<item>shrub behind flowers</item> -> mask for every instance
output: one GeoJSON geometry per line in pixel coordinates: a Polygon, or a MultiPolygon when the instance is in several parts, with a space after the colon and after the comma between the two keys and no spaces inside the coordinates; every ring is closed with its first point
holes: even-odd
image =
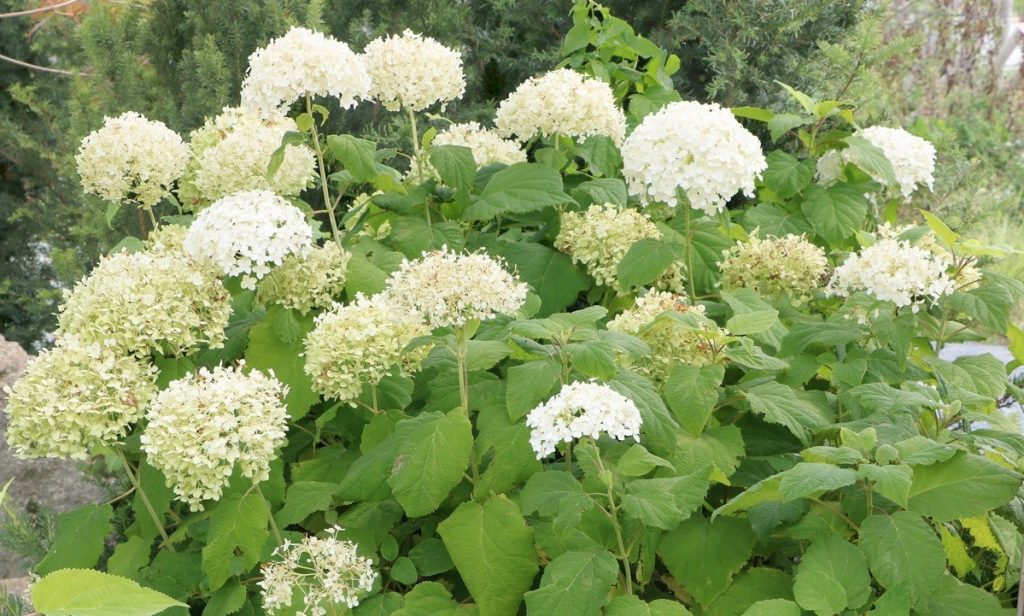
{"type": "MultiPolygon", "coordinates": [[[[1024,287],[985,268],[1009,251],[958,235],[932,214],[903,209],[909,193],[930,190],[934,170],[930,145],[900,129],[876,129],[842,101],[816,101],[797,91],[785,112],[682,101],[670,87],[674,60],[609,16],[594,20],[579,2],[570,51],[589,54],[588,74],[561,68],[526,82],[499,107],[492,123],[453,125],[423,110],[458,97],[465,88],[460,51],[411,32],[374,41],[362,56],[326,34],[297,29],[253,54],[241,111],[230,110],[197,133],[174,178],[150,177],[152,146],[125,140],[138,159],[93,156],[113,121],[83,145],[82,181],[110,199],[154,213],[149,237],[128,239],[68,296],[55,349],[41,355],[9,393],[9,440],[20,455],[69,457],[107,464],[128,478],[123,496],[64,514],[34,593],[39,611],[145,614],[399,614],[564,615],[947,614],[953,605],[996,616],[1012,605],[1020,575],[1024,444],[1018,423],[999,408],[1021,394],[1001,361],[989,355],[946,361],[938,353],[947,343],[1007,333],[1018,364],[1024,361],[1024,333],[1007,320],[1024,287]],[[400,153],[349,135],[323,135],[322,96],[338,97],[344,108],[368,97],[413,119],[408,149],[400,153]],[[199,189],[194,214],[175,213],[182,194],[199,189]],[[100,575],[111,592],[75,593],[100,575]],[[767,151],[750,130],[758,122],[773,136],[767,151]],[[125,608],[126,592],[146,597],[125,608]]],[[[131,115],[140,141],[158,130],[131,115]]]]}

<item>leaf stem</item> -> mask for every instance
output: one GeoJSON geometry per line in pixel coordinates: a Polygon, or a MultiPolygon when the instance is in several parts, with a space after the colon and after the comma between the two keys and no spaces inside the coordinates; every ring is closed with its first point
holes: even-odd
{"type": "Polygon", "coordinates": [[[274,518],[270,503],[266,498],[258,484],[254,484],[254,486],[266,505],[269,523],[278,545],[282,545],[284,541],[279,528],[274,518]]]}
{"type": "Polygon", "coordinates": [[[693,233],[691,217],[691,212],[692,208],[687,200],[684,209],[685,241],[684,246],[684,256],[686,268],[686,284],[690,303],[694,302],[696,298],[695,286],[693,278],[694,274],[692,255],[692,243],[693,233]]]}
{"type": "Polygon", "coordinates": [[[334,211],[333,203],[330,196],[328,179],[326,172],[325,161],[320,143],[319,137],[313,112],[311,96],[306,94],[306,106],[311,122],[311,138],[317,158],[322,191],[324,200],[324,207],[328,215],[333,237],[338,246],[342,247],[341,238],[334,211]]]}
{"type": "MultiPolygon", "coordinates": [[[[629,564],[629,552],[626,548],[618,518],[618,507],[615,501],[613,487],[613,482],[610,481],[606,483],[607,490],[605,496],[607,497],[609,505],[608,514],[614,530],[619,550],[618,557],[622,564],[626,589],[627,594],[633,595],[631,566],[629,564]]],[[[605,469],[599,451],[595,458],[601,475],[605,475],[605,469]]]]}
{"type": "MultiPolygon", "coordinates": [[[[421,152],[417,125],[415,112],[411,109],[407,110],[410,121],[412,142],[414,151],[414,156],[412,160],[416,173],[417,180],[420,184],[424,181],[423,172],[423,162],[421,156],[421,152]]],[[[431,229],[431,219],[429,198],[424,204],[425,219],[429,230],[431,229]]]]}
{"type": "Polygon", "coordinates": [[[170,552],[176,552],[173,546],[160,518],[154,508],[143,489],[139,480],[135,475],[123,451],[120,447],[116,447],[115,449],[135,490],[136,490],[163,540],[163,544],[167,546],[170,552]]]}

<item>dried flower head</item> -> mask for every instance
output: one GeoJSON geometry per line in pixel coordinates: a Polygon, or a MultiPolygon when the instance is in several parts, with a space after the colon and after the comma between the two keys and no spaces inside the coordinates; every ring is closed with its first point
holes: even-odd
{"type": "Polygon", "coordinates": [[[366,46],[363,56],[372,81],[371,95],[390,111],[397,111],[402,108],[415,112],[421,111],[439,102],[444,106],[450,101],[460,98],[464,92],[466,84],[463,74],[462,56],[459,52],[445,46],[434,39],[414,33],[408,29],[398,36],[386,36],[375,39],[366,46]]]}
{"type": "Polygon", "coordinates": [[[782,237],[769,236],[764,239],[757,238],[756,231],[749,240],[735,245],[723,252],[721,285],[724,289],[749,288],[764,296],[785,295],[798,302],[806,300],[820,287],[827,270],[828,262],[823,250],[801,236],[789,234],[782,237]]]}
{"type": "Polygon", "coordinates": [[[640,411],[634,402],[605,385],[594,382],[579,382],[565,385],[559,393],[530,411],[526,419],[526,425],[531,428],[530,442],[539,460],[554,453],[558,444],[571,442],[584,437],[596,439],[603,433],[617,440],[632,438],[638,442],[642,423],[640,411]]]}

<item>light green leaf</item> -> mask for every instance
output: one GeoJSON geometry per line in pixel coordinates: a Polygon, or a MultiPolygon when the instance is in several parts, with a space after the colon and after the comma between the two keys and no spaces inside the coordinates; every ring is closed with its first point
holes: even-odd
{"type": "Polygon", "coordinates": [[[539,360],[525,363],[508,369],[507,374],[506,402],[510,419],[516,421],[523,417],[531,410],[548,398],[559,381],[559,368],[555,363],[545,360],[539,360]]]}
{"type": "Polygon", "coordinates": [[[786,500],[817,496],[853,484],[857,481],[857,474],[855,470],[835,466],[831,464],[819,463],[800,462],[790,469],[780,474],[779,493],[786,500]]]}
{"type": "Polygon", "coordinates": [[[1007,614],[997,597],[983,589],[972,585],[963,583],[952,576],[946,576],[943,580],[937,591],[927,596],[927,604],[919,613],[937,616],[1003,616],[1007,614]]]}
{"type": "Polygon", "coordinates": [[[762,175],[763,180],[765,185],[783,199],[788,199],[798,193],[809,185],[812,179],[812,167],[803,163],[793,156],[780,150],[774,150],[766,156],[767,166],[762,175]]]}
{"type": "Polygon", "coordinates": [[[418,425],[415,430],[406,436],[402,449],[395,461],[388,481],[394,495],[409,517],[418,517],[434,512],[451,490],[462,481],[473,447],[472,427],[463,410],[455,409],[446,414],[429,413],[430,419],[418,425]]]}
{"type": "Polygon", "coordinates": [[[924,209],[918,209],[928,226],[937,237],[948,246],[952,246],[956,244],[959,239],[959,235],[951,230],[938,216],[924,209]]]}
{"type": "Polygon", "coordinates": [[[619,262],[617,266],[618,283],[624,289],[648,285],[655,280],[662,274],[679,258],[676,249],[664,241],[653,239],[643,239],[634,243],[626,254],[619,262]]]}
{"type": "Polygon", "coordinates": [[[530,242],[509,243],[503,250],[503,255],[511,266],[515,267],[520,279],[528,283],[541,300],[541,307],[536,316],[543,317],[561,311],[575,302],[579,294],[590,286],[590,279],[582,268],[576,266],[568,256],[541,244],[530,242]]]}
{"type": "Polygon", "coordinates": [[[569,193],[581,206],[585,207],[595,204],[602,205],[606,203],[611,203],[623,207],[627,204],[627,189],[623,180],[612,178],[600,178],[581,183],[569,193]]]}
{"type": "Polygon", "coordinates": [[[977,455],[961,453],[946,461],[924,466],[915,466],[909,494],[908,509],[932,518],[936,521],[948,521],[981,514],[1007,503],[1015,496],[1021,485],[1021,476],[977,455]]]}
{"type": "Polygon", "coordinates": [[[718,400],[720,387],[726,370],[720,365],[697,366],[686,364],[678,364],[673,369],[664,386],[664,393],[670,408],[682,427],[694,435],[698,435],[702,432],[710,417],[718,400]]]}
{"type": "Polygon", "coordinates": [[[376,151],[376,143],[345,134],[327,136],[327,144],[331,153],[352,176],[356,182],[370,182],[377,176],[375,155],[376,151]]]}
{"type": "Polygon", "coordinates": [[[876,491],[900,506],[906,508],[912,481],[913,471],[910,466],[903,464],[881,466],[872,464],[861,464],[858,470],[858,477],[872,482],[876,491]]]}
{"type": "Polygon", "coordinates": [[[439,582],[422,582],[405,595],[403,607],[393,612],[391,616],[454,616],[459,613],[459,606],[452,598],[450,592],[439,582]]]}
{"type": "Polygon", "coordinates": [[[261,550],[269,535],[268,527],[269,515],[267,504],[259,492],[244,495],[235,493],[221,500],[213,510],[207,535],[207,544],[202,551],[202,567],[209,581],[210,590],[218,590],[230,577],[247,572],[259,562],[261,550]]]}
{"type": "Polygon", "coordinates": [[[797,602],[803,609],[813,611],[819,616],[831,616],[849,608],[860,608],[871,598],[871,581],[865,556],[857,547],[833,534],[814,541],[802,557],[795,576],[794,593],[797,602]]]}
{"type": "Polygon", "coordinates": [[[284,507],[279,510],[275,516],[276,524],[283,528],[302,521],[312,513],[328,509],[333,501],[333,495],[337,488],[337,484],[313,481],[296,481],[288,486],[284,507]]]}
{"type": "Polygon", "coordinates": [[[705,607],[729,586],[733,576],[747,561],[752,553],[756,538],[748,522],[743,519],[720,517],[713,520],[691,516],[676,529],[663,537],[658,548],[658,554],[674,577],[679,580],[700,605],[705,607]]]}
{"type": "Polygon", "coordinates": [[[811,432],[832,423],[830,412],[808,400],[801,399],[791,388],[776,382],[769,382],[751,388],[744,394],[752,410],[770,422],[783,425],[803,442],[808,445],[811,432]]]}
{"type": "Polygon", "coordinates": [[[616,470],[623,475],[629,477],[640,477],[647,474],[658,467],[667,468],[674,471],[675,469],[670,462],[649,452],[646,448],[639,444],[633,444],[622,456],[616,464],[616,470]]]}
{"type": "Polygon", "coordinates": [[[228,616],[237,612],[242,609],[246,599],[246,587],[237,580],[231,580],[213,593],[203,611],[201,616],[228,616]]]}
{"type": "Polygon", "coordinates": [[[150,543],[138,536],[131,536],[116,547],[107,564],[107,572],[111,574],[129,578],[135,578],[141,568],[147,566],[150,562],[150,543]]]}
{"type": "Polygon", "coordinates": [[[778,321],[778,310],[767,310],[758,312],[751,312],[740,314],[736,314],[727,321],[726,326],[730,333],[737,335],[751,335],[763,333],[772,328],[778,321]]]}
{"type": "Polygon", "coordinates": [[[946,572],[946,560],[939,538],[923,518],[915,512],[899,511],[890,515],[876,515],[865,518],[860,527],[860,546],[867,558],[870,569],[879,583],[890,590],[905,584],[909,589],[913,605],[922,606],[939,587],[946,572]]]}
{"type": "Polygon", "coordinates": [[[91,570],[81,569],[63,569],[47,576],[32,586],[32,604],[38,612],[47,616],[153,616],[171,607],[188,607],[159,592],[146,588],[128,579],[91,570]]]}
{"type": "Polygon", "coordinates": [[[801,613],[800,608],[795,602],[785,599],[770,599],[755,602],[741,616],[800,616],[801,613]]]}
{"type": "Polygon", "coordinates": [[[700,469],[688,476],[633,480],[626,484],[626,493],[622,499],[622,508],[625,513],[649,526],[665,530],[671,530],[681,521],[687,518],[702,505],[710,483],[708,477],[710,467],[700,469]]]}
{"type": "Polygon", "coordinates": [[[443,183],[456,191],[456,203],[468,203],[469,195],[477,169],[471,149],[467,147],[450,145],[439,146],[432,145],[429,152],[430,163],[437,171],[443,183]]]}
{"type": "Polygon", "coordinates": [[[892,186],[897,186],[899,182],[892,164],[885,155],[883,150],[860,135],[852,135],[845,138],[848,147],[845,152],[850,161],[862,170],[885,185],[892,186]]]}
{"type": "Polygon", "coordinates": [[[692,616],[691,612],[680,603],[664,599],[658,599],[648,603],[633,595],[620,595],[611,601],[606,607],[604,611],[605,616],[692,616]]]}
{"type": "Polygon", "coordinates": [[[104,550],[105,541],[112,531],[111,520],[113,513],[112,506],[108,505],[87,505],[58,515],[56,525],[56,535],[45,557],[35,566],[35,574],[46,575],[58,570],[68,568],[83,568],[95,566],[104,550]]]}
{"type": "Polygon", "coordinates": [[[487,220],[503,215],[529,213],[571,201],[571,197],[563,192],[562,177],[556,170],[538,163],[517,163],[493,174],[481,193],[479,199],[465,210],[463,219],[473,221],[487,220]]]}
{"type": "Polygon", "coordinates": [[[837,184],[827,189],[817,185],[809,186],[805,191],[805,197],[801,210],[810,222],[818,236],[835,245],[852,236],[861,226],[868,211],[868,203],[863,194],[853,187],[843,184],[837,184]]]}
{"type": "Polygon", "coordinates": [[[895,447],[902,462],[912,465],[927,465],[932,464],[950,459],[958,450],[955,446],[945,443],[941,443],[919,435],[896,443],[895,447]]]}
{"type": "Polygon", "coordinates": [[[608,602],[608,590],[617,580],[618,568],[616,558],[607,552],[586,552],[570,551],[562,554],[546,566],[539,587],[525,594],[528,616],[600,616],[602,607],[608,602]]]}
{"type": "Polygon", "coordinates": [[[305,417],[312,405],[320,400],[319,394],[313,390],[310,377],[304,369],[303,338],[313,327],[313,314],[297,317],[299,329],[292,342],[284,342],[276,330],[273,315],[278,312],[287,310],[279,306],[274,306],[267,312],[269,316],[249,330],[249,341],[245,353],[247,368],[268,372],[272,371],[276,379],[287,385],[289,390],[285,400],[292,421],[305,417]]]}

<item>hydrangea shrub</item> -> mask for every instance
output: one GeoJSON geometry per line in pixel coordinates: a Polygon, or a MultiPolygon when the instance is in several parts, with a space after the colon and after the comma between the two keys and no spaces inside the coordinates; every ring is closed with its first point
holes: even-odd
{"type": "Polygon", "coordinates": [[[1019,421],[1002,410],[1024,394],[1006,375],[1024,361],[1024,333],[1007,319],[1024,286],[984,267],[1011,252],[960,235],[907,199],[926,205],[935,167],[930,144],[900,129],[873,127],[842,101],[817,101],[795,90],[785,111],[681,102],[671,82],[679,63],[595,4],[579,2],[565,44],[572,64],[529,80],[498,105],[493,123],[451,124],[436,113],[465,90],[461,52],[411,32],[376,40],[361,54],[326,34],[296,28],[253,54],[240,103],[183,142],[132,113],[111,121],[84,142],[78,159],[85,189],[152,213],[156,226],[145,239],[127,239],[68,295],[55,348],[42,354],[8,392],[9,442],[19,455],[87,459],[128,477],[123,496],[63,514],[32,596],[42,614],[204,614],[575,616],[1003,615],[1013,607],[1021,574],[1024,444],[1019,421]],[[346,109],[367,99],[413,118],[408,151],[397,152],[352,135],[321,135],[327,96],[346,109]],[[1007,334],[1015,359],[1008,365],[990,355],[942,359],[945,344],[1007,334]],[[99,147],[116,138],[131,157],[99,147]]]}

